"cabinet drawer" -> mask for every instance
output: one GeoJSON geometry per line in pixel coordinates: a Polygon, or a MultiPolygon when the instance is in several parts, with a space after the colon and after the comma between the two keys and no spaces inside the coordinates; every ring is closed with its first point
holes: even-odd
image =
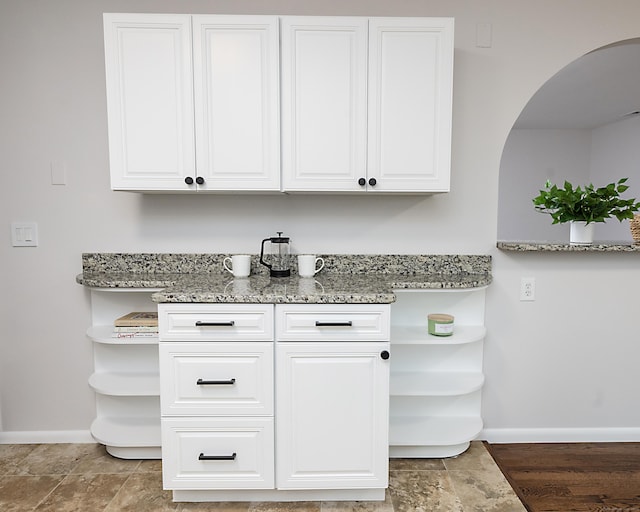
{"type": "Polygon", "coordinates": [[[257,489],[272,488],[274,484],[274,427],[273,418],[228,418],[210,419],[188,418],[162,419],[163,482],[165,489],[257,489]]]}
{"type": "Polygon", "coordinates": [[[163,415],[269,415],[273,414],[273,342],[247,343],[221,343],[160,343],[161,406],[163,415]]]}
{"type": "Polygon", "coordinates": [[[230,304],[160,304],[158,308],[159,318],[159,340],[164,341],[269,341],[273,340],[273,306],[269,304],[244,305],[230,304]]]}
{"type": "Polygon", "coordinates": [[[388,304],[362,305],[358,304],[336,305],[331,304],[309,305],[297,305],[276,305],[276,340],[284,341],[388,341],[390,337],[390,308],[388,304]]]}

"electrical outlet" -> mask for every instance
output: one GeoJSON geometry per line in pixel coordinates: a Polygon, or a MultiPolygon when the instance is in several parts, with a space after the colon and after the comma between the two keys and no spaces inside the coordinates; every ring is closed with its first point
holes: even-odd
{"type": "Polygon", "coordinates": [[[521,277],[520,296],[520,301],[535,301],[535,278],[531,277],[521,277]]]}

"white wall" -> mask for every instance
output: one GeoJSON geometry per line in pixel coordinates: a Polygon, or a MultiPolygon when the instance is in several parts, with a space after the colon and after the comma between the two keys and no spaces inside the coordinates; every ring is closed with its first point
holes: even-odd
{"type": "Polygon", "coordinates": [[[257,0],[93,0],[4,0],[0,6],[0,112],[0,216],[5,235],[0,246],[1,278],[0,398],[5,432],[86,431],[94,414],[93,396],[86,383],[92,367],[91,345],[83,334],[90,318],[88,292],[74,282],[83,251],[258,252],[259,240],[279,229],[290,235],[297,249],[316,252],[359,253],[457,253],[494,255],[494,285],[489,289],[487,317],[485,420],[488,435],[504,437],[533,428],[561,436],[563,429],[583,429],[596,435],[601,427],[634,428],[640,424],[632,362],[640,359],[640,345],[633,338],[636,327],[631,309],[640,280],[635,255],[527,255],[496,251],[498,175],[503,145],[517,116],[537,88],[564,65],[591,50],[617,40],[640,36],[640,3],[632,0],[539,0],[535,2],[452,0],[323,0],[273,0],[267,4],[257,0]],[[452,190],[448,195],[425,197],[150,196],[109,191],[101,13],[105,11],[367,15],[412,15],[455,16],[456,23],[452,190]],[[10,221],[37,220],[40,230],[39,248],[11,248],[10,221]],[[519,279],[524,275],[537,277],[537,302],[518,302],[519,279]],[[476,23],[492,23],[493,48],[475,47],[476,23]],[[50,162],[66,164],[67,185],[50,185],[50,162]],[[599,322],[614,318],[611,329],[599,322]]]}
{"type": "MultiPolygon", "coordinates": [[[[626,177],[630,178],[626,184],[631,188],[622,196],[627,197],[633,197],[640,200],[640,116],[632,116],[593,130],[591,167],[590,171],[591,179],[595,181],[597,176],[600,186],[615,181],[621,178],[626,177]]],[[[632,240],[628,221],[619,222],[614,219],[607,221],[607,240],[632,240]]]]}
{"type": "Polygon", "coordinates": [[[561,186],[566,179],[575,184],[589,183],[591,144],[591,130],[569,129],[515,129],[510,132],[503,152],[500,168],[498,231],[498,240],[556,241],[567,242],[569,235],[569,225],[552,225],[552,218],[535,210],[532,201],[548,180],[561,186]]]}

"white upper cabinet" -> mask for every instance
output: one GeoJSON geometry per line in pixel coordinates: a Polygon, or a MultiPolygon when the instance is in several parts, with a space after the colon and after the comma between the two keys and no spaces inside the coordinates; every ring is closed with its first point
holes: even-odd
{"type": "Polygon", "coordinates": [[[104,14],[106,78],[111,184],[113,190],[171,190],[185,187],[184,178],[195,174],[191,28],[190,15],[104,14]]]}
{"type": "Polygon", "coordinates": [[[427,193],[448,191],[450,170],[454,23],[453,18],[377,18],[353,17],[136,14],[104,14],[104,23],[111,182],[112,190],[152,191],[218,191],[372,193],[427,193]]]}
{"type": "Polygon", "coordinates": [[[111,177],[113,190],[179,191],[258,190],[280,190],[279,157],[278,18],[271,16],[246,16],[130,14],[104,14],[111,177]]]}
{"type": "Polygon", "coordinates": [[[288,191],[444,192],[449,190],[452,96],[453,46],[453,18],[346,18],[290,17],[282,19],[282,104],[283,190],[288,191]]]}
{"type": "Polygon", "coordinates": [[[367,109],[366,99],[367,79],[367,19],[335,17],[286,17],[281,20],[282,48],[282,162],[283,190],[288,191],[314,191],[359,190],[358,179],[366,174],[367,109]]]}
{"type": "Polygon", "coordinates": [[[408,192],[412,191],[449,192],[453,74],[453,18],[374,18],[369,21],[368,160],[368,180],[375,179],[378,184],[368,190],[408,192]]]}
{"type": "Polygon", "coordinates": [[[196,166],[198,176],[205,180],[201,188],[219,190],[280,190],[279,83],[278,17],[244,16],[193,16],[194,47],[194,84],[196,111],[195,121],[196,137],[196,166]]]}

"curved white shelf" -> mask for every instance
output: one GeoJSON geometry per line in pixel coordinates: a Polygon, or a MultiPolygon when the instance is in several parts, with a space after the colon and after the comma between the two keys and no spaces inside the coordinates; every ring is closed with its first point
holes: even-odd
{"type": "Polygon", "coordinates": [[[95,373],[90,376],[89,381],[89,385],[97,392],[104,395],[119,396],[159,396],[160,392],[159,374],[152,374],[138,373],[140,374],[111,372],[112,373],[95,373]]]}
{"type": "Polygon", "coordinates": [[[481,389],[484,383],[484,375],[480,372],[431,371],[429,372],[402,372],[392,373],[390,379],[390,396],[455,396],[468,394],[481,389]]]}
{"type": "Polygon", "coordinates": [[[108,446],[119,447],[161,447],[160,417],[99,417],[92,422],[91,429],[92,436],[100,443],[108,446]]]}
{"type": "Polygon", "coordinates": [[[483,426],[482,419],[478,416],[440,416],[436,417],[428,416],[414,417],[400,416],[390,418],[389,444],[395,446],[443,446],[458,445],[469,442],[477,437],[481,431],[483,426]]]}
{"type": "Polygon", "coordinates": [[[112,338],[113,326],[109,325],[96,325],[87,329],[87,336],[93,341],[98,343],[120,345],[125,345],[158,344],[158,336],[148,337],[112,338]]]}
{"type": "Polygon", "coordinates": [[[479,325],[461,325],[455,324],[454,329],[454,333],[450,336],[438,336],[430,335],[427,331],[427,326],[391,326],[391,344],[422,345],[450,345],[470,343],[483,340],[486,335],[486,327],[479,325]]]}

